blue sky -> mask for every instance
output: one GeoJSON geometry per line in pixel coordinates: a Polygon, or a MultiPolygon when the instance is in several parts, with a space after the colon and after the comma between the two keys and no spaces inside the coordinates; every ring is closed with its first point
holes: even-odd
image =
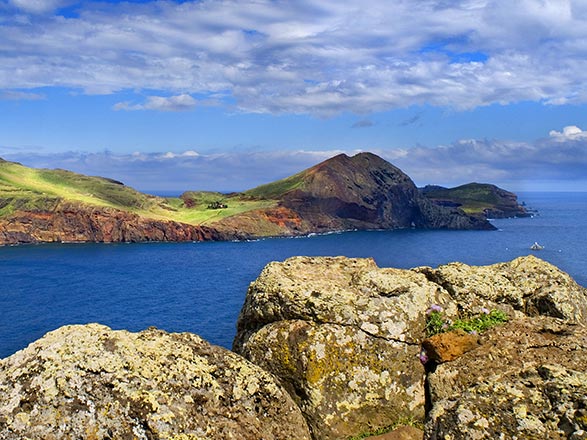
{"type": "Polygon", "coordinates": [[[144,191],[179,191],[188,189],[241,190],[294,173],[338,153],[375,152],[406,171],[419,186],[430,183],[451,186],[473,181],[496,183],[512,190],[587,190],[587,5],[584,1],[546,0],[495,1],[483,0],[362,1],[324,0],[303,1],[257,0],[146,1],[0,0],[0,156],[32,166],[65,168],[94,175],[107,175],[144,191]]]}

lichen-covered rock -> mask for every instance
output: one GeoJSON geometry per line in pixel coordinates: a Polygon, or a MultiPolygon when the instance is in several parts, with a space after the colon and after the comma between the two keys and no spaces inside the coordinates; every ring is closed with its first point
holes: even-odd
{"type": "Polygon", "coordinates": [[[344,438],[361,431],[369,431],[368,426],[375,427],[388,426],[400,419],[423,418],[424,389],[422,385],[424,371],[417,361],[418,346],[373,337],[364,332],[345,326],[334,324],[316,324],[308,321],[293,320],[275,322],[264,327],[252,336],[243,353],[258,365],[278,375],[303,411],[317,439],[344,438]]]}
{"type": "Polygon", "coordinates": [[[91,325],[62,327],[0,362],[0,438],[5,439],[168,439],[186,440],[207,439],[310,439],[309,430],[299,410],[286,391],[276,383],[274,377],[234,353],[209,344],[194,334],[170,334],[154,328],[138,333],[114,331],[102,325],[91,325]]]}
{"type": "Polygon", "coordinates": [[[587,298],[586,289],[578,285],[570,276],[553,265],[533,256],[529,256],[517,258],[511,261],[487,266],[471,266],[461,263],[452,263],[433,269],[427,267],[415,269],[427,276],[429,280],[443,286],[464,312],[477,312],[482,307],[487,308],[507,305],[527,316],[545,315],[587,324],[587,298]]]}
{"type": "Polygon", "coordinates": [[[270,263],[251,286],[238,322],[238,332],[234,346],[236,351],[277,375],[295,397],[310,424],[315,438],[326,439],[343,438],[395,423],[399,418],[424,418],[424,371],[417,357],[420,340],[425,328],[425,311],[431,303],[450,303],[450,297],[442,287],[428,281],[423,274],[397,269],[379,269],[372,259],[324,258],[293,257],[282,263],[270,263]]]}
{"type": "Polygon", "coordinates": [[[367,437],[368,440],[424,440],[423,431],[417,428],[410,426],[401,426],[388,433],[375,436],[367,437]]]}
{"type": "Polygon", "coordinates": [[[432,407],[425,430],[427,439],[450,439],[457,440],[506,438],[511,439],[587,439],[587,332],[587,328],[557,319],[544,317],[518,319],[490,330],[482,336],[482,345],[477,349],[467,353],[452,362],[439,365],[428,376],[429,389],[432,407]]]}
{"type": "MultiPolygon", "coordinates": [[[[399,418],[423,419],[425,405],[424,370],[417,357],[421,343],[425,335],[426,311],[431,304],[441,305],[446,316],[451,318],[480,313],[484,308],[502,310],[512,319],[545,316],[563,318],[569,323],[587,324],[587,290],[574,282],[571,277],[544,261],[528,255],[506,263],[477,267],[454,263],[437,268],[423,267],[410,270],[378,268],[372,259],[293,257],[281,263],[270,263],[251,285],[238,321],[238,330],[234,345],[235,351],[278,376],[300,406],[316,439],[340,439],[393,424],[399,418]]],[[[480,351],[474,338],[468,338],[466,349],[459,352],[469,359],[480,351]]],[[[501,356],[497,347],[487,368],[500,369],[501,356]]],[[[443,400],[438,392],[440,380],[437,375],[433,389],[434,401],[443,400]]],[[[451,370],[453,375],[468,374],[465,370],[451,370]]],[[[451,355],[449,366],[460,360],[451,355]]],[[[475,371],[475,365],[468,365],[468,369],[475,371]]]]}

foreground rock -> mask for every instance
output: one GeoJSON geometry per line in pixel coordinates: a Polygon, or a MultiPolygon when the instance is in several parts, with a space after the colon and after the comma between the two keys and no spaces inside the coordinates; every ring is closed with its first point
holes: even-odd
{"type": "Polygon", "coordinates": [[[344,438],[393,424],[399,419],[424,418],[424,371],[417,357],[420,339],[425,327],[425,312],[430,303],[445,303],[451,301],[448,293],[419,273],[394,269],[379,269],[372,259],[322,258],[293,257],[282,263],[270,263],[251,286],[239,319],[235,350],[262,367],[276,374],[292,394],[306,416],[315,438],[324,439],[344,438]]]}
{"type": "Polygon", "coordinates": [[[25,349],[0,362],[0,439],[58,439],[69,438],[98,439],[251,439],[309,439],[309,432],[301,413],[287,393],[277,384],[272,376],[227,350],[209,344],[194,334],[169,334],[155,329],[137,333],[113,331],[103,325],[93,325],[64,327],[48,334],[25,349]]]}
{"type": "Polygon", "coordinates": [[[110,208],[65,202],[57,202],[52,210],[19,211],[9,216],[0,219],[0,244],[14,244],[52,242],[108,242],[181,241],[225,240],[232,238],[209,227],[189,225],[172,221],[148,219],[129,212],[110,208]]]}
{"type": "MultiPolygon", "coordinates": [[[[458,408],[466,408],[470,401],[458,395],[471,387],[471,408],[476,407],[474,384],[451,386],[450,379],[479,370],[474,361],[486,348],[487,369],[478,376],[480,382],[487,380],[483,404],[494,405],[496,413],[508,410],[497,407],[512,402],[496,392],[503,377],[495,373],[505,355],[522,358],[515,349],[525,350],[524,365],[535,369],[550,363],[536,347],[544,343],[539,330],[528,333],[528,343],[520,346],[514,336],[523,327],[511,327],[509,343],[497,336],[493,348],[456,335],[464,348],[438,361],[471,360],[462,368],[450,369],[453,363],[442,364],[428,379],[430,387],[426,401],[425,377],[426,371],[419,361],[420,344],[425,337],[426,311],[431,304],[441,304],[447,319],[481,313],[485,309],[499,309],[520,325],[530,325],[534,319],[547,326],[562,322],[567,327],[550,333],[553,354],[561,346],[569,347],[568,374],[577,381],[586,373],[583,363],[573,363],[571,354],[581,356],[583,333],[574,331],[587,324],[587,291],[557,268],[530,255],[505,263],[482,267],[453,263],[435,269],[424,267],[408,270],[378,268],[371,259],[293,257],[281,263],[270,263],[251,285],[239,319],[234,349],[255,363],[277,375],[302,409],[316,439],[342,439],[394,424],[405,419],[423,422],[426,408],[432,407],[433,418],[427,427],[428,438],[491,438],[501,427],[489,432],[488,437],[476,437],[476,431],[459,431],[454,425],[459,419],[460,413],[451,414],[453,400],[458,399],[458,408]],[[507,353],[499,351],[500,344],[509,347],[507,353]],[[566,342],[558,337],[568,334],[566,342]]],[[[562,409],[553,407],[552,423],[563,420],[562,409]]],[[[563,405],[587,408],[573,397],[563,405]]],[[[512,370],[513,377],[523,378],[525,372],[512,370]]],[[[496,417],[487,423],[499,423],[496,417]]],[[[536,432],[554,433],[553,429],[536,432]]],[[[580,396],[581,386],[574,391],[580,396]]]]}
{"type": "Polygon", "coordinates": [[[426,428],[426,439],[494,439],[499,438],[518,439],[587,439],[587,327],[551,318],[537,317],[532,319],[519,319],[493,329],[483,335],[482,345],[474,351],[465,354],[452,362],[440,364],[428,377],[431,398],[433,405],[426,428]]]}

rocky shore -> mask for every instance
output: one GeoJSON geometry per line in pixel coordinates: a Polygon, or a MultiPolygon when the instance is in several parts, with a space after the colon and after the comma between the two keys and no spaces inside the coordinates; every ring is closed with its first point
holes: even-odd
{"type": "Polygon", "coordinates": [[[192,225],[166,220],[147,219],[131,212],[105,207],[100,207],[69,202],[57,202],[51,210],[38,209],[18,212],[0,220],[0,244],[5,245],[36,243],[55,243],[100,242],[104,243],[121,242],[170,242],[229,240],[234,238],[234,236],[209,227],[192,225]]]}
{"type": "Polygon", "coordinates": [[[587,290],[557,268],[531,255],[491,266],[475,267],[460,263],[406,270],[378,267],[372,259],[297,257],[269,264],[250,287],[239,318],[233,352],[211,345],[192,333],[171,334],[152,328],[136,334],[95,324],[62,327],[0,362],[0,439],[67,439],[350,439],[379,434],[378,439],[587,439],[587,290]],[[456,324],[494,315],[505,317],[500,323],[476,332],[456,324]],[[440,321],[448,330],[431,337],[431,328],[440,321]]]}

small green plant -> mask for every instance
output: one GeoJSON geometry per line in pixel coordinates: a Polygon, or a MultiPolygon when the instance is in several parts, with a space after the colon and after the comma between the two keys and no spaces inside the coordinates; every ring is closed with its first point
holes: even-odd
{"type": "Polygon", "coordinates": [[[436,334],[453,330],[461,329],[469,333],[481,333],[497,325],[507,322],[508,318],[504,312],[497,310],[492,310],[482,309],[482,313],[474,316],[470,316],[452,321],[444,316],[444,313],[441,306],[433,305],[427,311],[426,334],[427,338],[436,334]]]}

